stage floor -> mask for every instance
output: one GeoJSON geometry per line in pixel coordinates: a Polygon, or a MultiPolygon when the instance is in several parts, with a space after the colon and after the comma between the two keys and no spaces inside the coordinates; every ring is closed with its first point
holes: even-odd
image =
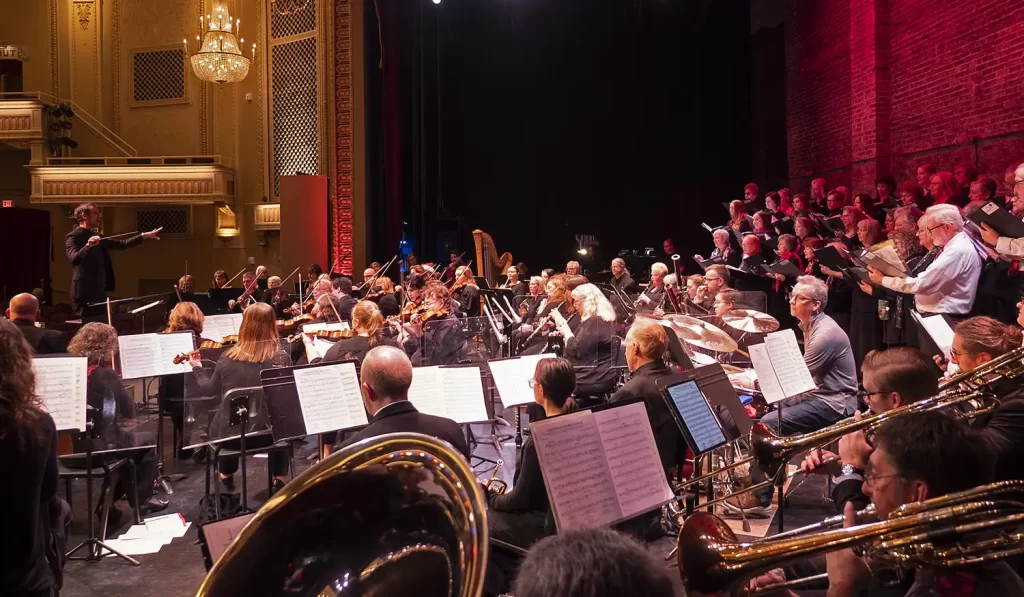
{"type": "MultiPolygon", "coordinates": [[[[200,548],[197,544],[198,529],[194,523],[183,537],[175,539],[155,554],[138,556],[141,566],[133,566],[117,558],[110,557],[98,562],[69,561],[66,567],[62,597],[110,597],[116,595],[131,595],[135,597],[193,596],[205,576],[206,571],[200,548]]],[[[187,478],[174,484],[174,495],[158,496],[171,502],[169,508],[160,514],[179,512],[189,521],[194,521],[199,511],[199,502],[205,491],[205,464],[169,459],[164,472],[188,474],[187,478]]],[[[816,522],[834,513],[831,503],[823,499],[824,480],[813,476],[795,488],[789,497],[785,517],[786,529],[816,522]]],[[[267,459],[250,457],[247,461],[250,508],[256,508],[267,500],[266,473],[267,459]]],[[[84,480],[73,482],[73,502],[74,518],[69,546],[75,546],[87,536],[84,480]]],[[[500,456],[504,462],[500,476],[511,484],[515,463],[515,442],[509,439],[502,446],[500,456]]],[[[675,537],[666,537],[649,545],[650,552],[662,561],[675,544],[675,537]]],[[[315,444],[307,443],[296,452],[297,473],[311,465],[310,457],[315,451],[315,444]]],[[[129,507],[124,500],[116,504],[123,514],[120,527],[107,533],[113,539],[128,529],[132,521],[129,507]]],[[[497,454],[490,444],[480,443],[473,454],[493,460],[497,454]]],[[[474,465],[479,477],[490,477],[493,464],[479,463],[474,458],[474,465]]],[[[481,439],[490,433],[490,426],[474,425],[473,432],[481,439]]],[[[675,571],[676,565],[673,558],[664,564],[675,571]]],[[[167,427],[165,437],[170,437],[170,422],[165,420],[167,427]]],[[[240,477],[236,474],[236,489],[240,487],[240,477]]],[[[63,482],[58,491],[64,493],[63,482]]],[[[678,595],[683,594],[680,584],[678,595]]]]}

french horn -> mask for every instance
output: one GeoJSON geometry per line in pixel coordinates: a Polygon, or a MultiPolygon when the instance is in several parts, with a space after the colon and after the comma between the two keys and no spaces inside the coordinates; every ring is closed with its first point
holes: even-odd
{"type": "Polygon", "coordinates": [[[342,449],[299,475],[269,500],[247,524],[215,564],[197,592],[197,597],[221,597],[229,595],[356,596],[478,597],[482,594],[488,547],[486,501],[469,465],[452,446],[436,438],[414,433],[398,433],[371,438],[342,449]]]}

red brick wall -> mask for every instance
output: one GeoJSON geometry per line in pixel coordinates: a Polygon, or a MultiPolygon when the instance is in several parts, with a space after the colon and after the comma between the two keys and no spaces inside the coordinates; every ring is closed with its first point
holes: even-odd
{"type": "Polygon", "coordinates": [[[892,173],[899,181],[913,180],[917,164],[927,161],[949,171],[963,161],[976,163],[981,171],[1001,181],[1004,168],[1024,155],[1024,3],[1012,0],[819,0],[798,3],[786,21],[788,94],[787,113],[790,176],[793,187],[805,190],[811,177],[823,174],[831,185],[851,183],[855,191],[869,190],[876,174],[892,173]]]}

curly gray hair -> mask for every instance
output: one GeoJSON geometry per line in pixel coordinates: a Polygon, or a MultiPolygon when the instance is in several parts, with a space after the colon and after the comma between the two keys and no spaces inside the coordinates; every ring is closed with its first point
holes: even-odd
{"type": "Polygon", "coordinates": [[[828,297],[828,287],[823,281],[816,277],[808,275],[800,276],[796,279],[795,291],[796,286],[803,286],[807,291],[808,295],[816,301],[820,303],[820,310],[823,311],[827,303],[828,297]]]}
{"type": "Polygon", "coordinates": [[[71,340],[68,346],[68,352],[75,355],[88,357],[88,365],[103,366],[112,366],[112,355],[118,349],[117,331],[109,325],[97,322],[92,322],[83,326],[71,340]]]}

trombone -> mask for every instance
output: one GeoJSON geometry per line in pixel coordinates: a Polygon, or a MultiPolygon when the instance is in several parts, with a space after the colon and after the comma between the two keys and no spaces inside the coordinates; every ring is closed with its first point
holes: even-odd
{"type": "MultiPolygon", "coordinates": [[[[719,517],[700,511],[686,520],[677,540],[677,559],[683,582],[689,592],[714,593],[739,587],[745,580],[799,559],[845,548],[856,548],[866,557],[895,567],[912,566],[951,567],[969,565],[1001,559],[1024,552],[1024,532],[994,535],[1000,529],[1017,527],[1024,523],[1024,502],[1002,498],[1004,494],[1024,494],[1024,481],[1002,481],[903,506],[892,512],[886,520],[847,528],[833,528],[836,516],[814,526],[828,529],[796,536],[774,537],[755,543],[739,543],[730,528],[719,517]]],[[[781,583],[760,589],[781,589],[781,583]]],[[[787,581],[786,586],[793,586],[797,581],[787,581]]]]}
{"type": "Polygon", "coordinates": [[[940,393],[946,393],[979,391],[983,388],[989,387],[1003,380],[1014,380],[1024,375],[1024,347],[1020,347],[997,357],[969,371],[963,371],[942,381],[938,388],[940,393]],[[994,373],[996,377],[988,377],[994,373]]]}
{"type": "MultiPolygon", "coordinates": [[[[675,485],[674,490],[678,492],[742,465],[752,462],[757,463],[767,480],[697,505],[702,508],[722,502],[739,494],[783,483],[785,466],[794,456],[805,451],[822,447],[850,433],[862,430],[870,431],[890,419],[916,413],[955,407],[965,403],[979,401],[980,405],[974,410],[962,416],[975,417],[990,413],[998,406],[999,400],[995,395],[978,389],[974,391],[938,395],[885,412],[858,420],[850,418],[814,432],[790,437],[778,435],[762,422],[755,423],[747,436],[750,456],[735,461],[725,466],[675,485]]],[[[999,370],[997,366],[990,368],[989,373],[999,370]]]]}

